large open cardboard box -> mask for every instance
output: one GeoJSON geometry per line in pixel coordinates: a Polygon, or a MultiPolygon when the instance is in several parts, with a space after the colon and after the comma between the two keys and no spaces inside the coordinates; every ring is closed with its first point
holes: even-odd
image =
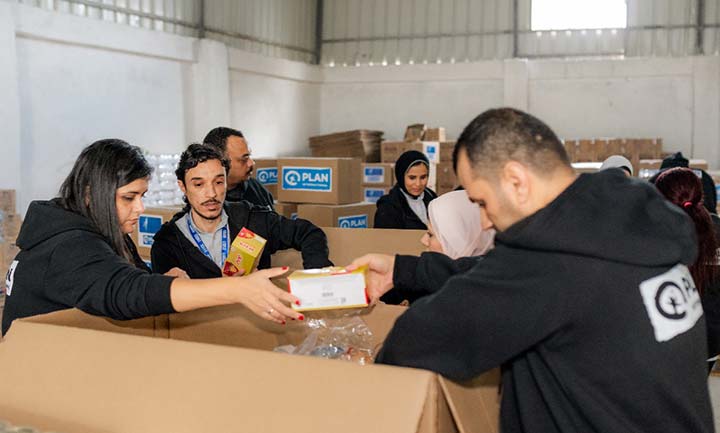
{"type": "MultiPolygon", "coordinates": [[[[73,309],[16,321],[0,347],[0,378],[1,384],[0,417],[14,424],[68,433],[113,432],[289,432],[394,432],[497,432],[499,372],[494,369],[469,384],[456,384],[428,371],[377,365],[366,365],[270,352],[277,345],[300,342],[304,336],[302,322],[282,327],[259,319],[238,305],[122,322],[91,316],[73,309]]],[[[379,305],[363,317],[379,345],[403,308],[379,305]]]]}
{"type": "MultiPolygon", "coordinates": [[[[261,320],[241,306],[228,306],[121,322],[88,315],[77,310],[67,310],[15,321],[0,346],[0,419],[46,431],[70,433],[245,432],[311,433],[438,432],[486,433],[498,431],[498,370],[490,371],[468,384],[457,384],[428,371],[377,365],[366,365],[270,352],[277,345],[298,344],[305,336],[305,322],[292,322],[284,327],[261,320]]],[[[331,260],[342,265],[367,252],[418,254],[424,249],[419,241],[423,231],[326,228],[331,260]]],[[[404,308],[381,304],[361,315],[374,334],[374,346],[379,346],[404,308]]],[[[301,262],[298,252],[286,251],[272,258],[275,265],[296,265],[301,262]]]]}

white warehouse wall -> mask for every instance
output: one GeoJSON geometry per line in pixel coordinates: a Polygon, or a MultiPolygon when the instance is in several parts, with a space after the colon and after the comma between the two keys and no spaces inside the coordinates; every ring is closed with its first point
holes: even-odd
{"type": "Polygon", "coordinates": [[[342,67],[326,68],[321,100],[321,129],[323,133],[352,128],[368,128],[385,130],[388,139],[401,139],[406,124],[419,122],[446,127],[448,138],[455,139],[466,124],[485,109],[496,106],[511,106],[526,110],[547,122],[562,138],[631,137],[662,137],[667,151],[680,150],[691,157],[706,159],[714,169],[720,166],[720,58],[716,56],[699,57],[635,59],[549,60],[501,60],[464,64],[444,64],[413,66],[363,67],[342,67]]]}

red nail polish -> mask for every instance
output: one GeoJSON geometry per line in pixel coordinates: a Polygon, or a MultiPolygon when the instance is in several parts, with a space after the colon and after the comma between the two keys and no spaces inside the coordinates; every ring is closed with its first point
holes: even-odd
{"type": "Polygon", "coordinates": [[[282,323],[282,325],[286,325],[286,321],[283,320],[282,323]]]}
{"type": "Polygon", "coordinates": [[[297,301],[296,299],[295,304],[299,306],[300,305],[300,301],[298,299],[297,301]]]}
{"type": "Polygon", "coordinates": [[[302,320],[304,320],[304,316],[302,315],[301,314],[298,318],[298,320],[304,321],[302,320]]]}
{"type": "Polygon", "coordinates": [[[285,266],[281,269],[285,271],[289,269],[289,267],[287,266],[285,266]]]}

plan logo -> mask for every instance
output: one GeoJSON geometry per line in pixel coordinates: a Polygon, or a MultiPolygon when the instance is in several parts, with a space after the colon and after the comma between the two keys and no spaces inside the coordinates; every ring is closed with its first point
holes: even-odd
{"type": "Polygon", "coordinates": [[[385,167],[376,167],[370,166],[364,168],[363,179],[364,183],[383,183],[385,176],[385,167]]]}
{"type": "Polygon", "coordinates": [[[656,340],[660,342],[667,341],[691,329],[703,314],[700,296],[687,267],[683,265],[677,265],[665,273],[640,283],[640,289],[647,312],[654,330],[656,340]]]}
{"type": "Polygon", "coordinates": [[[364,199],[366,202],[375,203],[385,194],[385,190],[381,188],[364,188],[364,199]]]}
{"type": "Polygon", "coordinates": [[[13,286],[14,280],[14,274],[19,262],[15,259],[10,266],[6,274],[5,282],[6,292],[6,296],[10,297],[12,293],[13,286]]]}
{"type": "Polygon", "coordinates": [[[328,167],[284,167],[282,169],[283,174],[282,187],[283,190],[298,191],[332,192],[332,169],[328,167]]]}
{"type": "Polygon", "coordinates": [[[338,218],[338,226],[341,228],[368,228],[368,217],[365,213],[364,215],[357,215],[341,217],[338,218]]]}
{"type": "Polygon", "coordinates": [[[149,215],[140,215],[138,223],[138,245],[144,247],[151,247],[154,241],[153,237],[161,227],[163,222],[162,217],[149,215]]]}
{"type": "Polygon", "coordinates": [[[256,177],[259,182],[263,185],[276,185],[278,182],[278,169],[275,167],[270,167],[268,168],[263,168],[257,169],[256,173],[256,177]]]}

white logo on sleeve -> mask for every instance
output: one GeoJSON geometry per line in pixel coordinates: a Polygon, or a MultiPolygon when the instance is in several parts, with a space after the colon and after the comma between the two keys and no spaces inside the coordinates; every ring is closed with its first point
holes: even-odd
{"type": "Polygon", "coordinates": [[[667,272],[642,282],[639,288],[652,325],[654,329],[655,338],[659,342],[667,341],[691,329],[703,314],[700,296],[687,267],[683,265],[677,265],[667,272]]]}
{"type": "Polygon", "coordinates": [[[14,274],[17,266],[19,262],[15,259],[10,266],[7,272],[5,280],[6,292],[6,296],[11,296],[13,286],[14,278],[14,274]]]}

